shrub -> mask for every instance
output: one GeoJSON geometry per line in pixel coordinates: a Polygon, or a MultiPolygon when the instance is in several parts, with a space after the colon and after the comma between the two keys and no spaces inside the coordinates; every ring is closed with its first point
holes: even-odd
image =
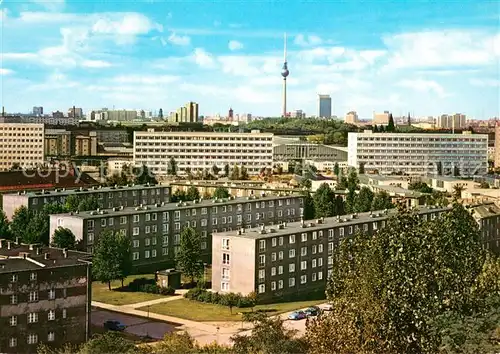
{"type": "Polygon", "coordinates": [[[197,288],[193,288],[183,295],[184,297],[190,300],[201,302],[208,303],[216,304],[224,306],[233,306],[241,308],[246,308],[254,306],[254,299],[250,297],[242,296],[239,292],[238,294],[234,293],[220,293],[207,291],[206,289],[197,288]]]}
{"type": "Polygon", "coordinates": [[[160,287],[159,290],[161,295],[175,295],[175,289],[172,287],[160,287]]]}
{"type": "Polygon", "coordinates": [[[158,294],[160,289],[159,288],[156,284],[146,284],[142,286],[142,291],[147,293],[158,294]]]}
{"type": "Polygon", "coordinates": [[[153,285],[155,284],[155,280],[153,279],[141,278],[137,278],[130,282],[127,287],[129,291],[144,291],[142,290],[145,285],[153,285]]]}

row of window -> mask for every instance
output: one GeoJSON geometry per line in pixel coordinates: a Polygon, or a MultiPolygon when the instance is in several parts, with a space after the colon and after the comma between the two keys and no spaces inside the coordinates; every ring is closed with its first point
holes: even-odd
{"type": "MultiPolygon", "coordinates": [[[[27,322],[28,324],[37,323],[39,319],[39,313],[37,312],[32,312],[27,314],[27,322]]],[[[47,320],[50,321],[54,321],[56,318],[56,311],[54,310],[48,310],[47,313],[47,320]]],[[[18,316],[10,316],[9,320],[9,324],[13,327],[18,325],[18,316]]],[[[63,319],[67,318],[67,311],[66,309],[62,309],[62,317],[63,319]]]]}
{"type": "MultiPolygon", "coordinates": [[[[38,342],[38,335],[32,333],[27,336],[27,344],[31,344],[30,345],[39,343],[38,342]]],[[[11,337],[9,340],[9,348],[13,348],[17,347],[18,343],[18,339],[15,337],[11,337]]],[[[51,342],[55,341],[55,332],[51,331],[47,333],[47,342],[51,342]]]]}
{"type": "MultiPolygon", "coordinates": [[[[30,291],[29,294],[28,301],[31,302],[35,302],[39,301],[39,292],[37,291],[30,291]]],[[[56,291],[55,289],[51,289],[49,290],[48,291],[48,300],[55,300],[56,298],[56,291]]],[[[19,303],[18,302],[18,296],[17,294],[14,294],[10,295],[10,304],[14,305],[19,303]]],[[[63,298],[67,298],[67,289],[63,287],[63,298]]],[[[11,276],[13,280],[15,275],[16,279],[15,281],[17,281],[17,276],[18,275],[14,274],[11,276]]]]}

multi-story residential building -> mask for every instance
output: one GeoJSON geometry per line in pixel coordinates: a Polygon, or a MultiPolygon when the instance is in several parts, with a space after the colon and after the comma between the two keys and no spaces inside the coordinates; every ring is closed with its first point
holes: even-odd
{"type": "Polygon", "coordinates": [[[70,117],[78,119],[82,119],[83,117],[83,112],[82,108],[74,107],[68,109],[68,114],[67,112],[68,117],[70,117]]]}
{"type": "Polygon", "coordinates": [[[500,124],[497,123],[495,127],[495,135],[494,154],[494,167],[496,168],[500,168],[500,124]]]}
{"type": "Polygon", "coordinates": [[[98,118],[102,120],[115,121],[131,121],[137,119],[137,111],[135,110],[128,110],[122,109],[124,110],[105,110],[101,112],[100,113],[100,118],[98,118]]]}
{"type": "Polygon", "coordinates": [[[466,128],[466,115],[459,113],[455,113],[457,114],[450,115],[444,114],[440,116],[437,117],[436,124],[436,128],[439,129],[462,129],[466,128]]]}
{"type": "Polygon", "coordinates": [[[210,171],[215,164],[222,170],[226,164],[244,166],[249,174],[258,174],[262,168],[272,167],[273,155],[273,133],[261,133],[257,131],[250,133],[204,132],[163,132],[148,128],[148,132],[134,132],[134,163],[138,165],[144,164],[151,168],[153,172],[159,175],[167,175],[171,157],[175,159],[179,172],[184,173],[189,168],[192,173],[205,171],[210,171]]]}
{"type": "MultiPolygon", "coordinates": [[[[396,209],[382,212],[366,213],[357,215],[333,217],[312,221],[287,223],[268,228],[245,229],[214,233],[212,239],[212,290],[220,292],[233,292],[247,295],[252,292],[257,293],[259,298],[267,300],[324,290],[333,265],[333,253],[342,239],[352,236],[359,229],[371,234],[384,227],[388,218],[396,213],[396,209]]],[[[496,210],[489,216],[488,228],[481,228],[483,241],[493,242],[491,237],[495,237],[495,245],[498,245],[499,236],[498,231],[500,224],[500,212],[496,210]],[[491,236],[487,236],[489,231],[491,236]]],[[[432,220],[448,208],[420,207],[418,212],[422,218],[432,220]]],[[[478,223],[482,226],[482,215],[478,214],[478,223]]]]}
{"type": "Polygon", "coordinates": [[[500,207],[493,203],[485,203],[483,204],[473,205],[469,208],[472,210],[472,214],[478,223],[481,229],[482,237],[484,248],[497,255],[500,255],[500,207]]]}
{"type": "Polygon", "coordinates": [[[46,129],[44,141],[45,145],[45,156],[62,157],[71,155],[71,132],[64,129],[46,129]]]}
{"type": "Polygon", "coordinates": [[[297,138],[284,137],[280,136],[275,136],[273,140],[273,161],[284,161],[310,159],[323,159],[333,161],[347,161],[347,149],[343,147],[326,145],[303,141],[297,138]]]}
{"type": "Polygon", "coordinates": [[[387,125],[389,121],[389,117],[390,113],[389,111],[385,111],[382,113],[375,113],[374,111],[373,115],[372,124],[375,125],[387,125]]]}
{"type": "Polygon", "coordinates": [[[198,122],[199,116],[199,105],[194,102],[187,102],[186,105],[177,109],[177,112],[171,112],[170,114],[169,121],[173,123],[194,123],[198,122]]]}
{"type": "Polygon", "coordinates": [[[320,94],[318,97],[319,106],[318,111],[318,117],[321,118],[331,118],[332,114],[332,101],[330,95],[325,95],[320,94]]]}
{"type": "Polygon", "coordinates": [[[5,123],[0,123],[0,171],[7,171],[15,164],[25,168],[40,166],[44,163],[44,124],[5,123]]]}
{"type": "Polygon", "coordinates": [[[96,239],[102,231],[109,230],[125,234],[130,236],[132,244],[132,258],[134,270],[140,271],[164,269],[173,265],[175,254],[180,241],[180,233],[184,227],[191,227],[199,232],[202,240],[201,246],[203,254],[203,261],[211,263],[212,232],[223,231],[255,226],[277,224],[285,221],[298,220],[302,214],[303,200],[302,196],[256,196],[245,198],[230,198],[226,200],[203,200],[191,202],[167,203],[134,207],[116,208],[109,210],[50,215],[50,234],[53,238],[54,231],[59,227],[69,228],[75,235],[77,240],[87,251],[92,252],[96,239]]]}
{"type": "Polygon", "coordinates": [[[65,344],[82,344],[90,338],[91,295],[91,270],[90,255],[85,253],[60,249],[41,247],[34,245],[21,245],[9,240],[0,240],[0,353],[35,353],[39,344],[43,343],[50,346],[59,347],[65,344]]]}
{"type": "Polygon", "coordinates": [[[43,115],[43,107],[41,106],[34,106],[32,112],[33,115],[43,115]]]}
{"type": "Polygon", "coordinates": [[[461,176],[482,175],[488,173],[488,158],[487,154],[488,140],[488,134],[471,134],[467,132],[460,134],[396,133],[374,133],[369,130],[362,133],[348,133],[348,165],[354,167],[364,166],[366,171],[377,171],[382,174],[386,174],[394,172],[402,172],[411,175],[420,175],[440,173],[447,174],[458,172],[461,176]]]}
{"type": "Polygon", "coordinates": [[[99,187],[95,186],[86,188],[70,189],[60,189],[36,191],[26,192],[26,191],[10,194],[5,194],[2,196],[3,202],[3,209],[8,219],[11,220],[14,213],[19,207],[24,206],[30,210],[39,211],[48,203],[54,203],[63,204],[68,196],[75,195],[82,198],[87,197],[93,197],[97,199],[100,208],[129,207],[134,207],[142,204],[146,205],[167,202],[170,200],[170,186],[152,185],[135,185],[125,186],[99,187]]]}
{"type": "Polygon", "coordinates": [[[358,124],[359,122],[358,115],[355,111],[351,111],[347,113],[345,117],[345,123],[350,124],[358,124]]]}
{"type": "Polygon", "coordinates": [[[97,133],[94,131],[90,131],[88,135],[79,135],[75,137],[74,155],[79,156],[97,156],[97,133]]]}

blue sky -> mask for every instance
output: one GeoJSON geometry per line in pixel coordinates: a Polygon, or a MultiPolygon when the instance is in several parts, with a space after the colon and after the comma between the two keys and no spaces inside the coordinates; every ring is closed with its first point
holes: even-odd
{"type": "Polygon", "coordinates": [[[288,33],[288,59],[290,74],[288,81],[288,110],[302,109],[309,114],[318,114],[317,94],[331,94],[334,114],[344,116],[347,111],[356,110],[362,118],[371,117],[373,111],[391,110],[395,115],[406,115],[408,111],[420,116],[459,112],[478,118],[500,116],[500,4],[496,1],[469,0],[413,1],[348,1],[228,1],[188,0],[184,1],[136,0],[107,1],[83,0],[3,0],[1,17],[2,25],[1,87],[0,98],[7,111],[28,112],[34,105],[43,105],[46,111],[65,110],[73,105],[89,110],[102,107],[172,111],[190,100],[199,102],[201,115],[226,114],[230,106],[238,113],[249,112],[255,115],[279,116],[281,108],[281,84],[280,70],[283,59],[283,32],[288,33]]]}

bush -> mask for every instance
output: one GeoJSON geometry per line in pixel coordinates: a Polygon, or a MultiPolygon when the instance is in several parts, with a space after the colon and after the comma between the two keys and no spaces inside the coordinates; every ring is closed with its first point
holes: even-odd
{"type": "Polygon", "coordinates": [[[230,303],[233,303],[235,307],[242,308],[254,307],[254,299],[250,297],[239,294],[233,293],[223,293],[211,292],[201,288],[193,288],[183,295],[184,297],[190,300],[207,303],[210,303],[225,306],[229,306],[230,303]]]}
{"type": "Polygon", "coordinates": [[[144,286],[143,284],[141,291],[143,292],[155,294],[158,294],[160,291],[159,287],[155,284],[145,284],[144,286]]]}
{"type": "Polygon", "coordinates": [[[137,278],[130,282],[127,287],[129,291],[133,291],[138,292],[142,291],[143,287],[147,285],[155,285],[155,280],[153,279],[141,278],[137,278]]]}
{"type": "Polygon", "coordinates": [[[163,295],[175,295],[175,288],[171,287],[160,287],[160,294],[163,295]]]}

